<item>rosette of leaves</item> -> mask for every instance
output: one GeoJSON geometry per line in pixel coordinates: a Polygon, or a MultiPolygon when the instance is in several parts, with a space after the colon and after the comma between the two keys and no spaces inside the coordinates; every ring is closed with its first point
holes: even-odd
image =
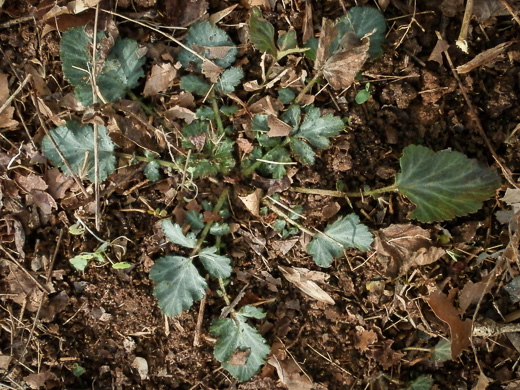
{"type": "MultiPolygon", "coordinates": [[[[96,72],[96,85],[103,98],[109,102],[114,102],[125,96],[127,90],[134,88],[138,85],[138,79],[144,76],[143,67],[146,59],[144,55],[147,49],[140,48],[136,41],[131,39],[117,39],[112,48],[108,47],[110,39],[104,39],[106,32],[99,32],[97,38],[98,47],[96,63],[96,69],[101,69],[96,72]],[[107,52],[106,58],[101,58],[101,54],[107,52]]],[[[87,35],[84,25],[67,30],[63,33],[60,45],[60,55],[64,76],[75,88],[75,95],[84,107],[93,104],[92,72],[94,65],[91,50],[93,39],[87,35]]]]}
{"type": "Polygon", "coordinates": [[[257,169],[260,173],[278,179],[283,177],[286,173],[286,164],[295,160],[303,164],[314,165],[316,154],[315,150],[326,149],[330,144],[330,138],[337,135],[345,126],[341,119],[331,114],[322,115],[321,110],[311,105],[302,110],[299,105],[292,105],[281,115],[280,119],[276,118],[273,120],[282,122],[287,129],[286,134],[272,133],[270,121],[274,119],[266,114],[258,114],[253,118],[251,127],[258,144],[243,162],[244,172],[249,174],[252,169],[257,169]],[[259,159],[263,161],[255,161],[259,159]]]}

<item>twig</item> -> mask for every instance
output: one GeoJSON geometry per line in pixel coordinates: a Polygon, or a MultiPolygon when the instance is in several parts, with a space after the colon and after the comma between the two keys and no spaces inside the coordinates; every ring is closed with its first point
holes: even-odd
{"type": "Polygon", "coordinates": [[[6,109],[8,108],[11,103],[15,98],[22,90],[25,85],[29,82],[32,76],[31,74],[28,74],[16,90],[5,102],[0,108],[0,114],[6,109]]]}
{"type": "Polygon", "coordinates": [[[397,191],[398,187],[394,184],[389,186],[377,189],[365,191],[355,192],[346,192],[330,190],[318,189],[307,188],[301,187],[291,187],[289,190],[293,192],[297,192],[302,193],[319,195],[335,197],[345,198],[352,197],[356,197],[375,196],[384,193],[397,191]]]}
{"type": "MultiPolygon", "coordinates": [[[[93,127],[94,133],[93,135],[94,139],[94,183],[95,205],[95,227],[98,232],[100,229],[100,202],[99,179],[99,128],[97,121],[94,121],[93,127]]],[[[92,67],[91,76],[93,99],[93,104],[97,104],[97,94],[98,90],[96,80],[96,75],[97,63],[96,59],[97,51],[97,31],[99,11],[99,2],[96,6],[94,25],[93,44],[92,55],[92,61],[93,65],[92,67]]]]}
{"type": "Polygon", "coordinates": [[[207,298],[207,294],[206,293],[200,302],[199,311],[198,315],[197,320],[194,337],[193,344],[194,347],[198,347],[200,344],[200,336],[202,325],[207,298]]]}
{"type": "MultiPolygon", "coordinates": [[[[519,188],[515,182],[510,171],[501,161],[499,157],[496,153],[489,139],[486,134],[480,121],[477,113],[465,89],[459,76],[456,71],[448,51],[444,51],[445,56],[451,69],[452,73],[458,84],[462,94],[469,108],[469,112],[471,116],[475,122],[479,133],[483,139],[486,145],[492,156],[496,162],[499,166],[504,176],[509,183],[515,188],[519,188]]],[[[437,31],[438,39],[443,39],[438,32],[437,31]]]]}
{"type": "Polygon", "coordinates": [[[457,38],[456,44],[464,53],[468,53],[468,46],[466,41],[469,28],[469,25],[473,11],[474,0],[467,0],[464,14],[461,28],[458,39],[457,38]]]}
{"type": "Polygon", "coordinates": [[[241,290],[237,295],[231,303],[227,302],[226,301],[227,305],[222,311],[219,318],[225,318],[232,311],[233,311],[237,304],[238,304],[245,294],[245,291],[249,284],[248,282],[241,290]]]}
{"type": "Polygon", "coordinates": [[[52,272],[54,266],[55,260],[57,256],[61,242],[63,235],[63,228],[61,228],[59,233],[58,240],[50,262],[46,277],[47,282],[49,282],[52,272]]]}
{"type": "Polygon", "coordinates": [[[265,198],[261,200],[264,203],[274,212],[288,223],[293,225],[299,229],[300,230],[312,236],[314,236],[315,233],[306,228],[302,225],[290,218],[290,216],[288,215],[269,200],[265,198]]]}
{"type": "Polygon", "coordinates": [[[506,0],[501,0],[501,1],[503,5],[511,15],[517,23],[518,24],[520,25],[520,20],[519,18],[511,7],[506,0]]]}

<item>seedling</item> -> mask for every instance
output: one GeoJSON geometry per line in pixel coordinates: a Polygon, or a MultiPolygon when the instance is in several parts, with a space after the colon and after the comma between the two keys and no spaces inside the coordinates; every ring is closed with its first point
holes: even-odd
{"type": "Polygon", "coordinates": [[[369,99],[371,95],[370,90],[370,83],[366,83],[364,89],[360,90],[357,94],[356,93],[355,100],[357,104],[361,104],[365,103],[369,99]]]}

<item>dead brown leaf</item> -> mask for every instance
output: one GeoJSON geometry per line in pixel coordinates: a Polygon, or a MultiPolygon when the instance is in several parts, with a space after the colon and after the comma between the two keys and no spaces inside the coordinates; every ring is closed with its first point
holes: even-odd
{"type": "Polygon", "coordinates": [[[208,3],[206,0],[199,0],[195,1],[191,0],[164,0],[165,14],[171,25],[185,27],[199,20],[207,13],[208,3]]]}
{"type": "Polygon", "coordinates": [[[241,351],[237,350],[235,350],[232,355],[231,359],[230,359],[228,364],[232,365],[233,366],[242,366],[246,364],[248,356],[249,356],[250,352],[250,350],[241,351]]]}
{"type": "Polygon", "coordinates": [[[318,47],[316,53],[316,58],[314,66],[317,71],[322,68],[329,56],[329,49],[330,43],[334,40],[337,35],[337,30],[331,20],[323,17],[322,22],[321,31],[318,43],[318,47]]]}
{"type": "Polygon", "coordinates": [[[335,304],[334,300],[322,289],[314,282],[317,281],[324,283],[329,276],[324,273],[316,271],[311,271],[305,268],[279,266],[279,268],[285,278],[310,297],[324,303],[331,304],[335,304]]]}
{"type": "Polygon", "coordinates": [[[201,66],[202,70],[202,72],[212,83],[216,83],[223,72],[225,70],[220,67],[212,62],[208,61],[204,61],[201,66]]]}
{"type": "Polygon", "coordinates": [[[287,359],[281,360],[276,357],[272,357],[266,362],[276,369],[278,376],[281,382],[286,386],[288,390],[311,390],[313,387],[313,383],[304,375],[302,371],[294,361],[287,359]]]}
{"type": "Polygon", "coordinates": [[[238,138],[236,141],[236,142],[238,146],[239,150],[246,154],[250,153],[252,152],[254,148],[252,144],[248,139],[244,138],[238,138]]]}
{"type": "MultiPolygon", "coordinates": [[[[14,114],[15,109],[9,105],[0,113],[0,127],[5,129],[13,127],[17,125],[18,121],[12,119],[14,114]]],[[[0,73],[0,107],[3,106],[9,97],[8,75],[6,74],[0,73]]]]}
{"type": "Polygon", "coordinates": [[[451,340],[451,347],[452,359],[454,359],[465,349],[470,346],[471,341],[470,340],[472,329],[472,322],[469,318],[464,321],[460,319],[460,313],[446,295],[439,290],[435,290],[428,297],[427,301],[435,315],[440,319],[448,324],[450,330],[451,340]]]}
{"type": "Polygon", "coordinates": [[[266,133],[268,137],[283,137],[288,136],[292,129],[292,126],[284,122],[277,117],[273,115],[268,115],[267,122],[268,120],[268,126],[270,130],[266,133]]]}
{"type": "Polygon", "coordinates": [[[378,338],[377,333],[372,330],[366,330],[361,326],[356,326],[356,331],[355,342],[354,346],[362,352],[366,351],[369,346],[377,342],[378,338]]]}
{"type": "Polygon", "coordinates": [[[437,42],[428,59],[428,61],[434,61],[438,63],[438,64],[442,66],[443,64],[443,54],[449,47],[449,46],[448,42],[440,38],[437,42]]]}
{"type": "Polygon", "coordinates": [[[368,51],[370,44],[370,40],[366,38],[362,41],[361,45],[338,50],[330,57],[326,61],[323,68],[323,74],[325,78],[334,89],[338,90],[348,88],[354,81],[355,77],[362,67],[368,58],[368,51]]]}
{"type": "Polygon", "coordinates": [[[313,11],[311,2],[309,0],[305,0],[305,11],[303,19],[303,27],[302,42],[305,43],[311,38],[314,37],[313,21],[312,14],[313,16],[313,11]]]}
{"type": "Polygon", "coordinates": [[[487,378],[485,374],[481,371],[479,377],[477,384],[473,388],[472,390],[486,390],[491,381],[489,378],[487,378]]]}
{"type": "Polygon", "coordinates": [[[177,70],[173,66],[171,63],[162,63],[153,65],[151,70],[151,74],[146,83],[142,94],[146,97],[154,96],[161,92],[166,91],[173,83],[177,74],[177,70]]]}
{"type": "Polygon", "coordinates": [[[262,190],[260,189],[256,189],[255,191],[250,194],[246,196],[242,197],[239,196],[239,198],[250,213],[255,216],[258,217],[260,216],[259,212],[260,206],[260,202],[262,194],[262,190]]]}
{"type": "Polygon", "coordinates": [[[44,369],[38,373],[33,373],[26,376],[24,380],[28,386],[32,389],[49,389],[56,388],[59,383],[58,377],[48,369],[44,369]]]}

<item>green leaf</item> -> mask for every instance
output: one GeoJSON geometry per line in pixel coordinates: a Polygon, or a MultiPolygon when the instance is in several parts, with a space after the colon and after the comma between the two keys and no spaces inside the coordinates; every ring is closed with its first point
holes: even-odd
{"type": "Polygon", "coordinates": [[[411,382],[408,388],[410,390],[430,390],[434,382],[433,379],[426,376],[421,376],[412,382],[411,382]]]}
{"type": "Polygon", "coordinates": [[[158,305],[166,316],[175,316],[190,308],[194,302],[203,298],[207,285],[205,279],[201,277],[197,269],[192,263],[191,259],[184,257],[167,255],[158,259],[151,269],[150,273],[150,277],[156,285],[153,294],[158,300],[158,305]]]}
{"type": "Polygon", "coordinates": [[[357,104],[362,104],[366,102],[370,97],[371,95],[369,90],[363,89],[358,92],[355,97],[355,100],[357,104]]]}
{"type": "Polygon", "coordinates": [[[211,226],[210,230],[210,234],[214,235],[215,236],[223,236],[229,234],[230,230],[229,224],[225,223],[215,223],[211,226]]]}
{"type": "Polygon", "coordinates": [[[251,318],[261,319],[265,318],[265,314],[262,309],[256,307],[251,305],[246,305],[241,308],[238,313],[241,316],[251,318]]]}
{"type": "Polygon", "coordinates": [[[280,35],[277,42],[279,50],[282,51],[293,49],[297,47],[297,36],[296,32],[294,28],[291,28],[288,32],[282,35],[280,35]]]}
{"type": "MultiPolygon", "coordinates": [[[[191,25],[185,38],[184,43],[189,48],[203,57],[209,59],[222,68],[228,68],[235,60],[237,52],[236,46],[225,31],[206,21],[197,23],[191,25]],[[218,48],[218,50],[212,50],[212,48],[218,48]]],[[[184,48],[178,55],[178,59],[181,63],[183,67],[187,68],[191,62],[196,64],[197,71],[201,71],[201,66],[202,60],[184,48]]]]}
{"type": "Polygon", "coordinates": [[[286,173],[286,164],[276,164],[279,163],[290,162],[292,161],[288,150],[282,147],[276,147],[270,151],[264,156],[266,160],[273,162],[271,163],[262,163],[259,168],[261,171],[266,173],[270,175],[275,179],[280,179],[284,177],[286,173]]]}
{"type": "Polygon", "coordinates": [[[68,260],[74,268],[80,271],[84,272],[88,264],[89,260],[89,259],[82,255],[78,255],[68,260]]]}
{"type": "Polygon", "coordinates": [[[204,267],[213,278],[228,278],[231,274],[232,269],[231,266],[231,259],[226,256],[218,255],[216,247],[208,247],[210,248],[205,248],[199,253],[199,257],[204,267]]]}
{"type": "Polygon", "coordinates": [[[447,340],[443,339],[441,339],[434,348],[433,350],[432,357],[433,360],[439,362],[444,362],[450,360],[451,360],[452,355],[451,350],[451,342],[447,340]]]}
{"type": "Polygon", "coordinates": [[[72,372],[74,376],[79,377],[85,373],[86,372],[85,368],[76,363],[74,363],[72,367],[72,372]]]}
{"type": "Polygon", "coordinates": [[[152,182],[155,182],[159,180],[160,176],[160,168],[159,164],[155,161],[152,161],[148,162],[144,169],[144,173],[147,178],[152,182]]]}
{"type": "Polygon", "coordinates": [[[338,135],[339,133],[345,126],[341,119],[330,114],[324,116],[320,116],[321,114],[320,109],[315,107],[310,107],[306,115],[304,120],[296,134],[297,137],[307,139],[310,143],[312,145],[317,148],[322,149],[329,147],[330,143],[328,138],[338,135]]]}
{"type": "MultiPolygon", "coordinates": [[[[81,125],[78,121],[72,120],[67,122],[65,126],[58,127],[50,131],[50,134],[56,143],[58,147],[74,172],[82,178],[82,173],[86,173],[90,181],[94,182],[95,178],[94,141],[94,135],[92,127],[89,124],[81,125]]],[[[98,125],[99,182],[103,181],[116,169],[116,159],[113,153],[115,146],[107,134],[106,126],[98,125]]],[[[66,174],[71,175],[71,173],[62,160],[48,136],[45,136],[42,141],[42,149],[44,154],[53,164],[57,166],[66,174]]]]}
{"type": "MultiPolygon", "coordinates": [[[[96,83],[102,96],[109,102],[114,102],[126,95],[126,90],[137,86],[139,78],[145,76],[142,68],[145,61],[144,51],[140,49],[136,41],[129,39],[118,39],[108,54],[100,73],[96,77],[96,83]]],[[[84,27],[76,27],[63,32],[60,48],[60,57],[65,78],[75,87],[75,95],[84,106],[92,105],[93,101],[93,96],[90,73],[93,67],[91,54],[89,50],[93,40],[87,36],[84,27]]]]}
{"type": "Polygon", "coordinates": [[[193,93],[201,96],[205,96],[208,92],[210,88],[210,84],[203,80],[199,77],[194,75],[188,75],[180,77],[180,88],[187,92],[193,93]]]}
{"type": "Polygon", "coordinates": [[[114,263],[112,266],[113,269],[127,269],[131,267],[132,267],[133,264],[126,262],[117,262],[119,263],[114,263]]]}
{"type": "Polygon", "coordinates": [[[279,90],[278,89],[278,94],[280,101],[284,104],[288,104],[294,100],[296,96],[296,95],[292,89],[288,88],[283,88],[279,90]]]}
{"type": "Polygon", "coordinates": [[[319,45],[319,42],[317,38],[313,37],[311,37],[311,38],[307,40],[308,41],[304,43],[304,47],[310,49],[305,52],[305,57],[309,59],[310,60],[315,61],[316,59],[317,50],[319,45]]]}
{"type": "Polygon", "coordinates": [[[296,160],[297,160],[303,164],[308,164],[313,165],[315,162],[315,153],[311,147],[305,142],[297,138],[291,138],[289,144],[292,152],[295,156],[296,160]]]}
{"type": "MultiPolygon", "coordinates": [[[[258,309],[250,306],[244,306],[236,315],[236,320],[232,319],[220,319],[214,320],[210,328],[211,333],[218,337],[214,352],[216,358],[231,375],[240,381],[247,381],[253,377],[264,363],[266,357],[270,350],[262,336],[258,333],[256,329],[246,323],[248,317],[260,318],[261,314],[258,309]],[[232,361],[233,357],[237,357],[241,352],[246,354],[245,361],[232,361]]],[[[234,360],[244,360],[239,358],[234,360]]]]}
{"type": "Polygon", "coordinates": [[[196,211],[194,210],[190,210],[186,212],[186,222],[190,225],[192,230],[199,231],[203,229],[205,225],[203,221],[203,216],[196,211]]]}
{"type": "Polygon", "coordinates": [[[190,232],[187,236],[183,234],[181,226],[177,224],[174,224],[169,220],[164,219],[161,223],[161,227],[168,240],[176,244],[187,248],[191,248],[191,249],[195,248],[196,243],[196,239],[194,234],[190,232]]]}
{"type": "Polygon", "coordinates": [[[359,217],[354,214],[350,214],[340,218],[325,229],[324,233],[317,233],[307,247],[307,252],[312,255],[316,264],[322,267],[329,267],[333,258],[343,255],[343,248],[356,248],[362,251],[368,251],[373,241],[373,236],[369,231],[368,227],[360,222],[359,217]]]}
{"type": "Polygon", "coordinates": [[[385,38],[386,26],[386,21],[384,16],[380,11],[375,8],[369,7],[353,7],[348,11],[347,15],[339,20],[336,26],[338,33],[338,37],[330,44],[330,53],[332,54],[340,48],[340,40],[348,33],[353,32],[358,39],[361,39],[369,34],[370,44],[368,54],[372,57],[378,57],[383,54],[383,50],[382,46],[385,38]]]}
{"type": "Polygon", "coordinates": [[[278,220],[275,220],[272,226],[273,230],[280,232],[281,231],[286,227],[286,221],[280,218],[276,219],[278,220]]]}
{"type": "Polygon", "coordinates": [[[215,86],[218,91],[224,94],[228,94],[234,92],[236,86],[240,84],[240,82],[244,76],[244,73],[242,69],[237,67],[231,67],[223,72],[215,86]]]}
{"type": "Polygon", "coordinates": [[[87,83],[92,65],[91,58],[88,47],[92,40],[87,36],[84,25],[79,27],[71,28],[63,33],[60,45],[60,58],[62,62],[62,68],[65,79],[74,86],[87,83]]]}
{"type": "Polygon", "coordinates": [[[400,162],[402,172],[396,175],[396,185],[399,191],[407,196],[417,207],[410,217],[423,222],[428,222],[448,220],[477,211],[482,207],[482,202],[490,198],[500,186],[500,178],[496,172],[488,167],[481,166],[476,160],[469,159],[463,154],[449,150],[444,150],[437,153],[423,146],[411,145],[404,149],[400,162]]]}
{"type": "Polygon", "coordinates": [[[282,114],[281,119],[285,122],[293,127],[292,133],[294,133],[298,130],[300,122],[301,116],[301,108],[298,104],[294,104],[290,106],[289,106],[287,110],[282,114]]]}
{"type": "Polygon", "coordinates": [[[273,25],[265,20],[262,16],[261,10],[257,7],[252,7],[249,23],[249,28],[250,40],[259,51],[269,54],[276,58],[277,54],[277,49],[274,40],[274,29],[273,25]]]}
{"type": "Polygon", "coordinates": [[[212,108],[206,106],[202,106],[196,110],[196,118],[202,120],[214,120],[215,118],[215,113],[212,108]]]}
{"type": "Polygon", "coordinates": [[[225,115],[226,116],[230,116],[236,114],[238,111],[238,106],[234,105],[227,106],[225,105],[219,108],[219,111],[225,115]]]}

